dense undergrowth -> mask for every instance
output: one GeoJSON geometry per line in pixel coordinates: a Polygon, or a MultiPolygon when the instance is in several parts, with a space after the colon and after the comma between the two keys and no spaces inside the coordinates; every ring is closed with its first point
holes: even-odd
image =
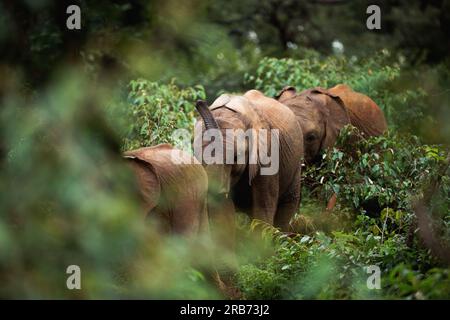
{"type": "MultiPolygon", "coordinates": [[[[373,98],[385,112],[391,130],[385,135],[368,139],[358,139],[358,131],[350,126],[343,129],[335,147],[323,154],[321,163],[303,171],[303,196],[300,211],[290,223],[298,236],[289,237],[260,222],[254,222],[253,228],[265,230],[264,235],[274,240],[274,247],[267,252],[243,260],[236,279],[246,299],[358,298],[405,298],[409,299],[450,298],[450,271],[444,264],[433,257],[418,235],[415,215],[412,208],[412,201],[420,196],[445,164],[446,150],[443,145],[427,145],[412,132],[424,120],[434,122],[430,117],[429,98],[424,89],[419,87],[405,89],[396,85],[409,76],[403,71],[402,57],[395,57],[385,50],[370,58],[360,59],[331,56],[323,59],[313,52],[301,60],[264,58],[259,64],[255,74],[247,74],[244,79],[248,86],[257,88],[272,97],[286,85],[294,85],[300,90],[316,86],[330,87],[340,83],[345,83],[373,98]],[[381,274],[381,289],[369,290],[366,282],[370,274],[370,266],[379,266],[381,274]],[[337,194],[337,206],[331,211],[325,211],[326,202],[333,194],[337,194]]],[[[205,95],[202,87],[180,89],[173,84],[166,86],[141,80],[131,83],[130,96],[134,119],[131,138],[135,138],[135,145],[146,145],[148,141],[159,142],[172,141],[166,129],[174,127],[193,128],[193,99],[205,95]],[[156,129],[149,133],[147,123],[152,123],[156,129]],[[162,109],[171,111],[162,117],[162,109]]],[[[447,171],[430,205],[435,211],[434,219],[443,225],[443,239],[449,239],[450,180],[447,171]]],[[[248,221],[241,226],[243,235],[250,226],[248,221]]],[[[446,70],[439,66],[435,70],[446,70]]],[[[249,251],[243,246],[242,252],[249,251]]]]}
{"type": "MultiPolygon", "coordinates": [[[[205,97],[217,84],[190,87],[174,81],[167,83],[138,79],[131,82],[123,95],[106,86],[101,90],[79,75],[68,73],[28,101],[11,93],[0,113],[2,144],[5,156],[0,162],[0,248],[0,297],[65,298],[106,298],[129,297],[162,298],[216,298],[220,296],[207,281],[204,270],[210,262],[200,247],[209,245],[207,239],[187,244],[177,238],[159,239],[136,219],[138,211],[130,175],[120,158],[120,151],[167,142],[176,143],[171,134],[176,127],[192,130],[195,119],[194,104],[196,99],[205,98],[211,101],[218,95],[205,97]],[[83,290],[79,292],[65,290],[66,268],[73,263],[83,269],[83,290]]],[[[445,165],[446,149],[444,145],[432,145],[446,129],[435,114],[446,103],[436,104],[437,98],[428,92],[440,92],[450,78],[445,65],[439,65],[426,71],[436,80],[421,87],[410,76],[416,72],[408,70],[399,57],[384,51],[364,59],[330,56],[325,59],[312,52],[299,59],[264,58],[242,81],[246,88],[257,88],[272,97],[287,84],[302,89],[315,86],[329,87],[343,82],[372,97],[385,111],[391,129],[387,135],[349,144],[357,133],[350,127],[343,131],[337,145],[323,155],[321,164],[304,171],[301,209],[290,223],[297,236],[289,236],[261,223],[240,219],[238,247],[240,266],[235,278],[245,299],[271,298],[302,299],[349,298],[450,298],[449,268],[430,253],[419,237],[411,204],[437,175],[442,174],[438,189],[428,204],[433,219],[440,227],[440,239],[449,239],[450,173],[439,170],[445,165]],[[379,266],[381,274],[381,290],[368,290],[368,266],[379,266]],[[337,194],[337,207],[332,211],[324,211],[326,203],[333,193],[337,194]],[[423,134],[423,120],[436,129],[423,134]]]]}
{"type": "MultiPolygon", "coordinates": [[[[390,130],[383,136],[366,139],[360,139],[356,128],[350,126],[342,130],[335,147],[324,153],[320,163],[305,170],[303,174],[303,197],[300,211],[292,221],[292,227],[299,235],[291,239],[266,226],[272,232],[277,244],[276,252],[271,258],[242,266],[238,279],[246,298],[312,298],[316,299],[379,298],[397,298],[415,299],[450,298],[450,284],[449,269],[440,261],[431,256],[429,248],[424,246],[418,234],[416,220],[412,207],[414,199],[420,198],[431,182],[439,176],[446,164],[446,148],[441,145],[427,145],[413,132],[430,115],[429,102],[426,92],[420,87],[399,90],[396,84],[408,78],[402,70],[401,58],[396,62],[387,50],[369,59],[349,59],[342,57],[330,57],[323,59],[314,56],[302,60],[265,58],[260,64],[255,75],[247,75],[247,80],[271,97],[285,85],[292,85],[301,90],[315,86],[330,87],[340,83],[347,83],[355,90],[365,93],[375,100],[385,112],[390,130]],[[379,266],[381,274],[380,289],[369,290],[366,282],[372,272],[369,266],[379,266]],[[326,203],[335,192],[338,204],[331,212],[325,210],[326,203]]],[[[450,189],[449,173],[447,169],[430,203],[435,221],[439,221],[442,240],[449,242],[450,200],[450,189]]]]}
{"type": "MultiPolygon", "coordinates": [[[[324,154],[322,163],[307,170],[304,175],[304,195],[300,212],[292,222],[292,226],[299,234],[292,239],[268,226],[263,226],[276,240],[276,253],[268,259],[264,258],[257,263],[244,265],[239,274],[239,281],[246,297],[251,299],[276,298],[312,298],[325,299],[398,298],[417,299],[450,298],[450,284],[449,269],[441,262],[431,256],[428,248],[424,246],[416,230],[415,217],[411,204],[414,197],[420,197],[422,188],[427,186],[431,177],[436,176],[439,167],[445,166],[445,153],[440,147],[420,145],[415,137],[407,141],[391,134],[362,141],[348,145],[348,139],[356,129],[350,127],[342,132],[336,147],[324,154]],[[371,273],[366,269],[371,266],[379,266],[381,274],[380,290],[369,290],[366,283],[371,273]],[[325,204],[333,193],[337,193],[338,205],[331,211],[325,210],[325,204]]],[[[438,214],[434,218],[444,225],[445,234],[441,235],[445,241],[450,241],[448,223],[450,216],[448,208],[450,203],[449,192],[450,183],[447,175],[442,181],[438,193],[434,195],[434,205],[439,207],[438,214]]]]}

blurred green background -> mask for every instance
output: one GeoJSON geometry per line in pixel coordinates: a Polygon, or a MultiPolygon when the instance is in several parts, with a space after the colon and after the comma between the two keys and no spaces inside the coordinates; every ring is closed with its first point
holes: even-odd
{"type": "Polygon", "coordinates": [[[262,226],[264,237],[260,236],[261,227],[239,217],[239,268],[235,279],[245,298],[405,298],[409,299],[450,298],[449,266],[421,241],[410,201],[439,176],[439,187],[428,205],[443,243],[450,235],[450,180],[445,158],[450,138],[450,0],[419,1],[391,0],[375,2],[381,7],[381,30],[366,29],[366,7],[374,1],[319,0],[315,1],[272,0],[254,1],[154,1],[134,0],[97,1],[3,0],[0,7],[0,298],[220,298],[220,294],[205,278],[204,250],[222,250],[205,237],[188,242],[173,237],[161,238],[148,226],[141,225],[132,177],[120,158],[120,151],[172,141],[171,132],[177,128],[192,129],[196,115],[193,102],[202,97],[211,102],[222,92],[241,92],[254,87],[273,97],[283,86],[292,85],[300,89],[345,83],[373,98],[385,112],[391,130],[388,135],[357,145],[358,157],[344,157],[347,130],[336,148],[324,155],[324,163],[305,172],[302,206],[293,223],[299,236],[288,238],[268,226],[262,226]],[[365,266],[378,264],[382,272],[382,290],[367,290],[365,266]],[[73,263],[82,269],[82,290],[67,290],[65,269],[73,263]],[[66,7],[76,3],[81,9],[81,30],[66,29],[66,7]],[[335,191],[342,200],[334,213],[323,215],[323,203],[335,191]]]}

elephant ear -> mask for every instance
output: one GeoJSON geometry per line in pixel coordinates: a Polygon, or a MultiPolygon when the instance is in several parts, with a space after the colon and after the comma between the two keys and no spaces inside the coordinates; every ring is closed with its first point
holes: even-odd
{"type": "Polygon", "coordinates": [[[248,119],[252,124],[257,125],[260,121],[259,115],[257,114],[251,101],[247,98],[243,96],[234,96],[223,94],[217,98],[209,108],[212,111],[216,109],[224,107],[240,114],[248,118],[248,119]]]}
{"type": "Polygon", "coordinates": [[[291,98],[297,94],[296,89],[292,86],[285,86],[275,97],[275,99],[281,102],[285,101],[291,98]]]}
{"type": "Polygon", "coordinates": [[[327,90],[323,88],[317,87],[312,90],[311,93],[320,95],[320,104],[324,113],[325,123],[325,130],[326,132],[322,141],[321,149],[326,149],[333,146],[336,141],[340,131],[344,126],[350,123],[350,119],[347,108],[342,100],[339,96],[333,94],[327,90]]]}
{"type": "MultiPolygon", "coordinates": [[[[223,94],[216,99],[210,107],[211,111],[223,107],[240,114],[245,118],[250,125],[249,127],[252,129],[252,133],[257,132],[251,135],[251,146],[254,146],[249,151],[249,162],[248,166],[249,170],[249,184],[251,185],[252,181],[257,174],[260,168],[260,163],[258,157],[258,138],[259,130],[263,128],[263,126],[259,114],[256,112],[255,107],[247,97],[241,96],[235,96],[223,94]]],[[[265,141],[261,141],[262,144],[265,141]]]]}
{"type": "Polygon", "coordinates": [[[158,204],[160,200],[161,192],[161,184],[159,179],[155,168],[149,160],[145,156],[146,149],[151,149],[149,148],[143,148],[141,149],[125,152],[123,157],[129,162],[133,171],[135,175],[136,179],[145,207],[145,212],[146,214],[158,204]]]}
{"type": "Polygon", "coordinates": [[[150,147],[148,148],[155,149],[172,149],[174,148],[171,144],[167,143],[161,143],[163,144],[159,144],[155,146],[150,147]]]}

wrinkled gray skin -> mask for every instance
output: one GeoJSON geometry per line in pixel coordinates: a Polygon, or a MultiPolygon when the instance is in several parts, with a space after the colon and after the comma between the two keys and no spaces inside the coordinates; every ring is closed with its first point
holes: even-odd
{"type": "MultiPolygon", "coordinates": [[[[249,151],[247,146],[240,148],[240,152],[245,152],[247,161],[245,164],[205,165],[209,180],[209,186],[208,211],[211,217],[221,217],[221,225],[233,224],[235,207],[246,213],[252,218],[259,219],[287,231],[291,217],[299,209],[300,197],[301,163],[303,156],[303,139],[300,128],[291,110],[274,99],[264,96],[260,91],[252,90],[241,96],[220,96],[209,109],[205,106],[197,105],[198,110],[203,120],[196,123],[196,132],[204,132],[205,128],[203,121],[211,128],[221,128],[224,148],[233,148],[236,154],[238,149],[234,141],[227,141],[224,130],[228,128],[246,130],[251,128],[258,129],[279,129],[279,159],[280,165],[278,173],[274,175],[261,175],[259,163],[255,165],[248,164],[249,151]]],[[[226,237],[233,237],[232,229],[228,229],[226,237]]],[[[202,137],[195,135],[196,142],[202,137]]],[[[205,147],[209,142],[202,142],[205,147]]]]}

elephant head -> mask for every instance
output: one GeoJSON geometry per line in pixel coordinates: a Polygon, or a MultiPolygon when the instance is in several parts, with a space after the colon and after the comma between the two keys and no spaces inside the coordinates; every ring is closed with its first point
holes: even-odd
{"type": "Polygon", "coordinates": [[[220,141],[215,145],[222,145],[221,150],[215,150],[222,153],[215,159],[223,161],[218,164],[210,164],[206,166],[208,175],[216,186],[216,191],[223,194],[228,193],[230,189],[241,177],[243,173],[248,171],[248,184],[251,185],[253,178],[256,176],[259,169],[258,152],[256,147],[257,143],[257,135],[251,133],[248,137],[250,141],[242,143],[238,143],[235,136],[229,136],[230,132],[245,132],[249,129],[253,129],[257,130],[262,128],[260,118],[250,105],[252,103],[247,99],[240,96],[221,95],[209,108],[206,102],[200,100],[196,103],[196,107],[203,121],[204,125],[203,130],[199,128],[203,125],[199,121],[196,126],[195,141],[194,145],[200,145],[203,147],[195,152],[197,159],[203,159],[203,153],[201,156],[198,151],[203,152],[212,141],[205,141],[203,136],[206,131],[215,130],[218,134],[213,136],[220,141]],[[234,159],[227,159],[228,154],[234,155],[234,159]],[[238,158],[243,159],[243,161],[238,161],[238,158]]]}
{"type": "Polygon", "coordinates": [[[305,157],[306,163],[311,163],[315,161],[319,155],[321,150],[326,149],[334,145],[341,128],[350,123],[349,114],[342,100],[337,96],[325,89],[318,87],[297,93],[295,88],[291,87],[285,87],[276,97],[277,100],[290,108],[294,113],[301,128],[303,133],[305,157]]]}

